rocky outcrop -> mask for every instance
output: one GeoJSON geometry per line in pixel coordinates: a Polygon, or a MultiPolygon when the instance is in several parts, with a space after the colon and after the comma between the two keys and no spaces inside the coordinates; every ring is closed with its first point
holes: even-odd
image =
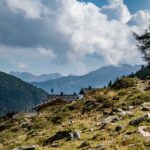
{"type": "Polygon", "coordinates": [[[43,144],[44,146],[50,144],[52,144],[57,141],[62,139],[71,140],[80,139],[80,133],[77,131],[70,131],[66,130],[64,131],[60,131],[58,132],[54,135],[43,142],[43,144]]]}
{"type": "Polygon", "coordinates": [[[138,126],[141,122],[145,121],[145,120],[150,118],[150,114],[148,114],[150,113],[146,114],[143,116],[133,120],[129,122],[129,125],[134,126],[138,126]]]}
{"type": "Polygon", "coordinates": [[[31,146],[24,146],[13,149],[11,150],[35,150],[36,146],[37,145],[33,145],[31,146]]]}
{"type": "Polygon", "coordinates": [[[144,137],[146,137],[150,138],[150,127],[145,126],[141,126],[138,128],[138,132],[144,137]]]}
{"type": "Polygon", "coordinates": [[[142,105],[142,109],[140,110],[145,111],[150,111],[150,103],[145,103],[142,105]]]}

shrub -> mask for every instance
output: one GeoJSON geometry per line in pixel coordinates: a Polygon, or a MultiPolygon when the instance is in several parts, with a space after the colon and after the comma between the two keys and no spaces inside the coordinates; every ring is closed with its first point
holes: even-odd
{"type": "Polygon", "coordinates": [[[135,78],[122,78],[118,80],[111,86],[111,88],[116,89],[120,89],[124,88],[135,87],[137,84],[138,80],[135,78]]]}

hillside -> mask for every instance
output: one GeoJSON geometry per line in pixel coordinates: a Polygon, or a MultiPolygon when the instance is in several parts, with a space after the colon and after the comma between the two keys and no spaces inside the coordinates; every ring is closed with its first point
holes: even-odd
{"type": "Polygon", "coordinates": [[[47,95],[47,93],[46,92],[31,85],[19,79],[8,74],[6,74],[2,72],[0,72],[0,108],[0,114],[1,114],[13,111],[29,110],[30,109],[35,105],[41,102],[47,95]]]}
{"type": "Polygon", "coordinates": [[[150,113],[149,115],[150,108],[150,80],[140,80],[136,78],[122,78],[109,88],[103,88],[89,94],[81,100],[73,102],[69,104],[58,106],[51,107],[43,113],[38,115],[32,114],[20,114],[16,115],[12,118],[1,118],[0,125],[0,138],[1,142],[0,145],[0,149],[6,150],[17,149],[25,150],[29,149],[36,150],[83,150],[150,150],[150,113]]]}
{"type": "Polygon", "coordinates": [[[26,82],[44,82],[44,81],[56,79],[62,77],[62,75],[58,73],[46,74],[36,75],[30,74],[32,73],[23,72],[19,73],[21,72],[12,72],[14,71],[10,72],[10,74],[16,77],[21,79],[26,82]]]}
{"type": "Polygon", "coordinates": [[[78,93],[81,88],[84,87],[90,87],[88,86],[97,87],[102,87],[106,85],[107,85],[110,80],[114,81],[117,77],[119,77],[123,75],[127,75],[133,73],[131,72],[135,72],[141,68],[141,66],[132,66],[128,65],[124,64],[126,65],[114,66],[109,66],[103,67],[95,71],[94,71],[82,76],[71,76],[59,78],[60,79],[50,80],[45,82],[35,83],[37,82],[31,83],[34,85],[47,91],[48,92],[50,92],[51,88],[53,88],[55,93],[60,93],[61,91],[72,94],[73,92],[77,92],[78,93]]]}
{"type": "Polygon", "coordinates": [[[137,77],[141,79],[143,79],[150,78],[150,66],[141,66],[143,67],[134,74],[129,75],[132,77],[137,77]]]}

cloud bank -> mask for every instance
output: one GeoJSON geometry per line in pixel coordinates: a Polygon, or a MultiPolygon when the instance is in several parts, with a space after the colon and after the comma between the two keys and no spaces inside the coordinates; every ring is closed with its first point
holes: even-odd
{"type": "MultiPolygon", "coordinates": [[[[18,57],[32,57],[33,62],[35,57],[42,61],[48,59],[51,61],[63,64],[68,63],[72,64],[72,67],[76,68],[78,73],[84,73],[89,70],[86,62],[86,58],[96,56],[103,59],[103,65],[107,64],[116,65],[122,63],[127,63],[134,64],[142,62],[136,49],[135,42],[132,36],[133,31],[140,33],[144,31],[148,26],[150,18],[150,11],[140,11],[134,14],[131,14],[127,7],[123,2],[123,0],[108,0],[108,4],[100,8],[92,3],[85,3],[75,0],[21,0],[1,0],[0,5],[0,49],[1,57],[5,57],[7,59],[12,59],[16,61],[18,57]]],[[[22,62],[20,66],[22,68],[27,68],[28,65],[22,62]]]]}

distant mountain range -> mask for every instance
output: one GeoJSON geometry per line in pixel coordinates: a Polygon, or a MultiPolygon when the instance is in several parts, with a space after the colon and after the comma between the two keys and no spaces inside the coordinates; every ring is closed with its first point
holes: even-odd
{"type": "Polygon", "coordinates": [[[29,110],[34,106],[40,103],[47,97],[48,93],[44,91],[41,89],[39,89],[30,84],[23,81],[11,75],[1,72],[0,73],[0,115],[5,114],[9,112],[16,111],[29,110]]]}
{"type": "Polygon", "coordinates": [[[58,73],[48,74],[36,75],[30,74],[32,73],[22,72],[23,73],[17,72],[12,72],[14,71],[10,72],[10,74],[23,80],[23,81],[30,82],[43,82],[49,80],[56,79],[62,77],[62,75],[58,73]]]}
{"type": "Polygon", "coordinates": [[[132,66],[125,64],[117,66],[109,66],[103,67],[95,71],[89,73],[85,75],[79,76],[71,76],[63,77],[56,79],[43,82],[33,82],[32,84],[47,91],[48,92],[50,92],[53,87],[55,93],[59,93],[63,91],[64,92],[70,94],[74,92],[79,92],[79,91],[82,87],[86,87],[90,86],[95,87],[101,87],[107,85],[110,80],[114,81],[117,77],[119,77],[123,75],[128,75],[133,72],[133,73],[139,70],[142,67],[139,65],[132,66]]]}

